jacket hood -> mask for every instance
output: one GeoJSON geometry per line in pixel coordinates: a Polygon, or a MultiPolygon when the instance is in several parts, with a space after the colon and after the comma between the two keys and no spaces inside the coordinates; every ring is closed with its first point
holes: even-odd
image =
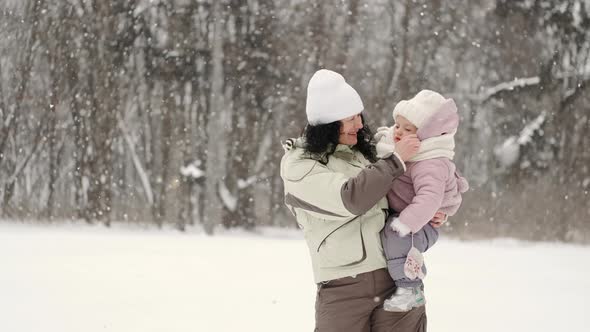
{"type": "Polygon", "coordinates": [[[446,135],[454,135],[458,127],[459,119],[455,102],[451,99],[447,99],[440,107],[437,111],[425,120],[423,125],[417,130],[417,136],[422,141],[429,138],[446,135]]]}

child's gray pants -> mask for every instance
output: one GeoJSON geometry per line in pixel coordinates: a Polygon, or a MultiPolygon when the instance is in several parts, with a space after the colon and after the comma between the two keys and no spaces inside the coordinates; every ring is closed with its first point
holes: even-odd
{"type": "MultiPolygon", "coordinates": [[[[412,280],[406,277],[404,273],[404,266],[407,255],[412,245],[412,233],[401,238],[398,233],[391,229],[390,224],[397,214],[392,214],[389,217],[384,228],[381,233],[382,242],[387,262],[388,270],[397,287],[415,287],[422,286],[422,280],[418,278],[412,280]]],[[[421,230],[413,234],[413,244],[422,253],[432,247],[437,240],[439,235],[437,230],[429,224],[426,224],[421,230]]],[[[426,267],[424,263],[422,268],[425,275],[426,273],[426,267]]]]}

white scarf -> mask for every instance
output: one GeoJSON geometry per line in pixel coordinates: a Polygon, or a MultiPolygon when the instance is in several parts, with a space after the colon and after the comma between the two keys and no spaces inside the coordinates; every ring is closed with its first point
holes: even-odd
{"type": "Polygon", "coordinates": [[[417,154],[412,158],[407,161],[414,162],[429,159],[444,157],[448,158],[452,160],[454,156],[454,148],[455,146],[454,137],[456,130],[452,132],[441,136],[432,137],[421,141],[420,147],[417,154]]]}

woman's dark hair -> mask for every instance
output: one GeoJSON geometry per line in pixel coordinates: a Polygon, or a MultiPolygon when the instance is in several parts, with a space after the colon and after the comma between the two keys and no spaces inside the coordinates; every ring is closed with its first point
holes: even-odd
{"type": "MultiPolygon", "coordinates": [[[[307,125],[304,130],[303,135],[305,139],[305,150],[311,154],[312,158],[317,160],[323,164],[327,164],[330,155],[334,153],[337,145],[338,145],[341,125],[340,120],[332,123],[317,125],[307,125]]],[[[372,131],[366,123],[362,114],[361,115],[363,126],[357,133],[357,144],[351,148],[357,150],[370,162],[374,162],[377,160],[375,147],[371,140],[373,136],[372,131]]]]}

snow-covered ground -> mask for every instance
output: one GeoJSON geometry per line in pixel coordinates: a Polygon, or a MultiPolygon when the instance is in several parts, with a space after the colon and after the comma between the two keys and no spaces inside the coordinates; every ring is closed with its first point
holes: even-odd
{"type": "MultiPolygon", "coordinates": [[[[230,233],[210,237],[195,231],[184,234],[173,231],[119,227],[108,229],[101,226],[73,225],[37,225],[0,223],[0,331],[14,332],[145,331],[257,331],[313,331],[314,288],[305,243],[296,231],[267,231],[265,235],[230,233]]],[[[466,242],[444,239],[426,255],[429,272],[426,283],[429,332],[446,331],[590,331],[590,247],[547,243],[539,244],[506,240],[466,242]]]]}

